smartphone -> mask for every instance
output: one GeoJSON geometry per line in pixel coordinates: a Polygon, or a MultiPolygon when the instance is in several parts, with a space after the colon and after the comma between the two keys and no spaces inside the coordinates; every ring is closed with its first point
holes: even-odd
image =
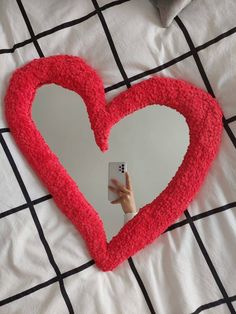
{"type": "MultiPolygon", "coordinates": [[[[126,185],[126,179],[125,172],[127,172],[127,162],[109,162],[108,167],[108,185],[114,186],[115,187],[114,183],[110,180],[113,179],[115,179],[121,183],[122,185],[126,185]]],[[[119,198],[119,197],[116,193],[112,191],[108,188],[108,199],[109,201],[113,201],[119,198]]]]}

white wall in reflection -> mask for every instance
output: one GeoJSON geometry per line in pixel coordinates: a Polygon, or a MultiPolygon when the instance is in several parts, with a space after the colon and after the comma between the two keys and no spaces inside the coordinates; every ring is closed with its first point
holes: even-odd
{"type": "Polygon", "coordinates": [[[128,165],[128,171],[132,180],[137,209],[150,202],[163,191],[176,172],[181,163],[189,145],[189,129],[185,119],[180,113],[166,106],[148,106],[124,118],[112,128],[109,141],[109,151],[102,153],[96,143],[90,125],[85,105],[82,98],[76,93],[55,84],[47,84],[38,89],[33,103],[32,116],[39,130],[46,141],[71,176],[76,182],[82,193],[99,214],[103,221],[108,240],[118,233],[123,224],[123,210],[119,204],[111,205],[107,198],[108,190],[108,161],[126,161],[128,165]]]}

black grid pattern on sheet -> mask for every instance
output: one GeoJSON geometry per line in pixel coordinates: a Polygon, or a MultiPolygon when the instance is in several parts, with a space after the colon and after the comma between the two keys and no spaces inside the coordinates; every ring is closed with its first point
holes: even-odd
{"type": "MultiPolygon", "coordinates": [[[[102,12],[114,6],[118,5],[131,0],[122,0],[114,1],[100,7],[96,0],[91,0],[94,6],[95,10],[84,16],[78,19],[61,24],[53,28],[35,35],[21,0],[16,0],[31,37],[25,41],[15,44],[12,48],[6,49],[0,49],[0,54],[13,53],[17,49],[23,46],[33,43],[37,52],[40,57],[45,57],[37,40],[62,29],[67,28],[82,22],[97,14],[100,20],[118,68],[124,80],[104,89],[106,93],[122,86],[131,87],[131,83],[152,74],[155,74],[189,57],[193,57],[206,87],[208,92],[214,97],[214,93],[198,54],[198,52],[230,36],[236,32],[236,27],[233,28],[223,33],[203,44],[195,47],[193,42],[183,22],[178,16],[174,19],[183,34],[189,46],[189,51],[157,67],[141,73],[132,77],[128,77],[121,62],[108,27],[102,12]]],[[[93,259],[76,268],[66,272],[62,273],[59,269],[54,258],[50,247],[45,236],[41,225],[34,207],[35,205],[46,201],[52,198],[50,194],[32,201],[27,190],[7,144],[4,138],[4,133],[10,132],[10,128],[2,128],[0,131],[0,142],[20,187],[25,200],[24,204],[0,213],[0,219],[22,210],[29,210],[43,246],[50,262],[55,272],[56,276],[31,288],[4,299],[0,301],[0,306],[7,304],[55,283],[59,283],[61,294],[70,313],[74,313],[73,307],[65,288],[63,280],[95,264],[93,259]]],[[[199,214],[191,216],[187,208],[185,212],[186,219],[172,225],[164,232],[170,232],[187,224],[189,225],[215,281],[221,292],[222,298],[213,302],[199,306],[192,314],[197,314],[207,309],[214,308],[217,310],[217,306],[224,304],[228,307],[230,313],[236,313],[234,308],[232,302],[236,301],[236,295],[230,296],[229,297],[213,264],[194,223],[198,220],[207,218],[220,212],[232,209],[236,207],[236,201],[199,214]]],[[[152,304],[151,300],[135,265],[132,256],[128,260],[131,270],[142,292],[150,313],[156,313],[152,304]]],[[[236,115],[227,119],[223,118],[224,128],[233,144],[236,149],[236,140],[235,136],[230,128],[230,123],[236,120],[236,115]]]]}

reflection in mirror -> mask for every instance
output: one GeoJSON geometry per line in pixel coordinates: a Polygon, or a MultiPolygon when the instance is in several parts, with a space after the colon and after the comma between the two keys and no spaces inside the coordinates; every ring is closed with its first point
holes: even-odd
{"type": "Polygon", "coordinates": [[[137,210],[149,203],[161,193],[175,174],[182,162],[189,144],[189,129],[184,116],[177,111],[165,106],[159,106],[153,105],[143,108],[124,118],[111,129],[109,141],[109,150],[103,153],[96,144],[89,120],[84,102],[80,95],[55,84],[47,84],[37,89],[32,108],[32,117],[38,129],[52,150],[58,157],[64,167],[77,184],[80,190],[88,201],[99,214],[103,222],[108,241],[119,232],[124,220],[124,214],[120,204],[111,204],[108,200],[108,161],[126,161],[133,188],[137,210]]]}

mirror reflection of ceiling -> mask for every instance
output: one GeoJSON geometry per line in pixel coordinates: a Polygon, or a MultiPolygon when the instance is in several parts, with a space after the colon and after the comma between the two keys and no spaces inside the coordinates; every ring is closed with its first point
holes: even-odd
{"type": "Polygon", "coordinates": [[[32,107],[32,117],[38,129],[52,150],[58,157],[63,166],[74,180],[85,197],[98,213],[103,221],[108,241],[118,233],[123,224],[123,211],[120,204],[111,204],[108,200],[108,161],[127,161],[128,169],[133,187],[137,209],[149,203],[161,193],[175,174],[182,162],[189,144],[189,129],[184,116],[177,111],[165,106],[148,106],[127,116],[111,129],[109,141],[109,150],[102,153],[96,143],[90,125],[85,105],[81,96],[76,93],[55,84],[48,84],[38,88],[32,107]]]}

